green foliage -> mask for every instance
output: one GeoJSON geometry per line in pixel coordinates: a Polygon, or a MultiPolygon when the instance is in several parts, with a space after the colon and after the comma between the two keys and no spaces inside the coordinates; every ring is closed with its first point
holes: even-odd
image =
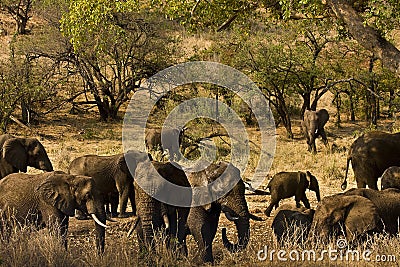
{"type": "Polygon", "coordinates": [[[128,41],[129,36],[126,35],[126,31],[123,29],[123,25],[119,25],[116,16],[117,14],[133,12],[133,11],[137,10],[137,1],[112,1],[102,0],[98,1],[90,0],[80,0],[76,1],[70,1],[69,12],[64,14],[61,20],[61,30],[63,34],[69,38],[76,52],[84,52],[89,48],[94,52],[105,52],[109,46],[109,43],[128,41]]]}

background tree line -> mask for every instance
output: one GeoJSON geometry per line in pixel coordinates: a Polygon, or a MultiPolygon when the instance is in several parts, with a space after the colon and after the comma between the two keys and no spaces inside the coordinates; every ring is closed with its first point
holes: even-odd
{"type": "MultiPolygon", "coordinates": [[[[127,1],[59,0],[55,1],[39,0],[7,0],[0,3],[3,13],[14,21],[15,27],[6,33],[10,38],[8,53],[1,56],[0,77],[1,89],[0,118],[2,130],[6,131],[10,118],[17,117],[27,125],[62,107],[66,103],[70,104],[75,112],[96,105],[100,119],[105,121],[117,119],[121,108],[145,79],[168,66],[190,60],[211,60],[230,65],[247,74],[255,81],[269,101],[274,113],[277,124],[281,123],[285,127],[288,137],[293,138],[292,120],[301,118],[306,109],[316,109],[321,98],[329,91],[333,94],[333,103],[336,108],[336,122],[338,126],[345,115],[352,120],[361,119],[374,126],[382,116],[394,117],[397,109],[400,53],[394,44],[399,21],[400,4],[396,1],[356,1],[348,2],[343,0],[269,1],[200,0],[186,1],[127,1]],[[194,36],[200,42],[205,39],[212,44],[203,49],[199,49],[189,55],[184,53],[188,38],[194,36]]],[[[229,91],[220,89],[211,91],[213,95],[230,104],[233,98],[229,91]]],[[[247,123],[251,124],[251,112],[243,108],[247,123]]],[[[178,102],[183,99],[169,94],[169,100],[178,102]]]]}

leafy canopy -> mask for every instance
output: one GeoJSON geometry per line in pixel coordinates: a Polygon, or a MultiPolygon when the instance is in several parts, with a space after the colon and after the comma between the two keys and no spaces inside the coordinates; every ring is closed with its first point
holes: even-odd
{"type": "Polygon", "coordinates": [[[69,7],[69,11],[62,16],[61,23],[61,30],[64,35],[69,38],[75,52],[81,52],[89,48],[93,50],[92,52],[104,52],[103,50],[107,47],[107,43],[119,40],[125,37],[125,33],[123,25],[119,25],[117,20],[116,15],[122,13],[127,13],[137,11],[140,7],[137,1],[128,0],[124,1],[94,0],[75,0],[70,2],[69,7]]]}

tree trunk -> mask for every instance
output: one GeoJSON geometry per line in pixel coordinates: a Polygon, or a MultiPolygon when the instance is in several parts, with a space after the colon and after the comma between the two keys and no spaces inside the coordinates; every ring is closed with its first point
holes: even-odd
{"type": "Polygon", "coordinates": [[[400,74],[400,51],[392,44],[388,40],[384,39],[378,31],[364,23],[364,20],[350,4],[348,0],[326,0],[327,4],[331,7],[337,18],[345,23],[347,29],[355,40],[366,49],[374,54],[377,58],[381,59],[383,65],[399,76],[400,74]]]}

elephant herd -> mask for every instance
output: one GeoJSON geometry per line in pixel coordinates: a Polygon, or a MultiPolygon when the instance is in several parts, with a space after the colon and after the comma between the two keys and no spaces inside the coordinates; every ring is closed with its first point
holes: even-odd
{"type": "MultiPolygon", "coordinates": [[[[205,262],[213,262],[212,244],[216,234],[220,216],[223,212],[229,220],[234,221],[238,235],[238,243],[230,243],[225,228],[222,232],[222,242],[231,253],[246,248],[250,235],[250,219],[261,220],[258,216],[250,214],[245,197],[245,186],[238,169],[228,162],[209,163],[204,170],[186,173],[176,163],[155,161],[146,153],[133,150],[112,156],[87,155],[74,159],[70,164],[68,172],[54,171],[43,145],[35,138],[18,138],[3,134],[0,138],[3,142],[1,163],[2,175],[0,182],[0,211],[1,219],[0,230],[5,233],[16,223],[20,225],[30,224],[38,228],[51,227],[58,230],[63,244],[67,248],[67,236],[70,217],[77,213],[78,219],[88,215],[94,219],[96,231],[96,246],[99,252],[104,252],[106,220],[117,215],[116,209],[119,205],[119,217],[126,217],[127,201],[131,201],[133,213],[137,215],[136,223],[131,227],[137,231],[139,245],[144,249],[154,246],[155,231],[162,230],[166,233],[168,246],[176,248],[187,255],[186,236],[192,234],[198,245],[201,259],[205,262]],[[161,202],[155,196],[164,189],[164,183],[156,183],[154,177],[159,174],[168,182],[187,188],[192,192],[193,187],[211,184],[223,174],[227,177],[226,181],[238,181],[228,193],[210,203],[195,207],[185,207],[175,206],[161,202]],[[150,181],[151,189],[154,194],[150,195],[137,183],[144,180],[150,181]],[[26,174],[28,165],[46,171],[40,174],[26,174]],[[111,214],[107,216],[105,204],[111,204],[111,214]],[[24,164],[17,161],[24,158],[24,164]]],[[[228,185],[224,184],[212,190],[224,190],[228,185]]]]}
{"type": "MultiPolygon", "coordinates": [[[[301,207],[297,203],[303,199],[304,184],[299,182],[299,186],[293,188],[295,173],[278,173],[273,177],[268,186],[271,191],[271,203],[265,213],[269,215],[276,200],[295,195],[297,206],[286,204],[277,209],[272,225],[273,231],[279,243],[289,239],[293,240],[296,231],[297,241],[302,242],[311,239],[319,238],[324,241],[343,235],[350,241],[361,241],[365,239],[366,235],[376,233],[386,233],[390,235],[398,235],[400,227],[399,223],[400,217],[400,133],[387,133],[379,131],[372,131],[364,134],[356,139],[351,145],[348,153],[345,180],[341,186],[342,190],[346,190],[349,165],[351,161],[357,187],[344,192],[324,197],[320,202],[319,195],[319,190],[312,189],[317,193],[318,204],[315,210],[310,208],[308,201],[303,201],[305,207],[301,207]],[[378,190],[377,181],[381,177],[381,191],[378,190]]],[[[301,172],[298,172],[298,181],[301,181],[301,172]]]]}
{"type": "MultiPolygon", "coordinates": [[[[245,196],[245,191],[250,186],[243,181],[239,170],[229,162],[206,163],[206,168],[199,170],[184,169],[175,162],[157,162],[147,153],[134,150],[111,156],[86,155],[75,159],[70,163],[68,173],[54,170],[43,146],[36,138],[21,138],[8,135],[0,135],[1,156],[0,167],[0,213],[1,219],[0,230],[6,233],[12,223],[30,224],[40,228],[55,225],[66,248],[69,217],[76,215],[79,220],[89,216],[95,221],[96,245],[99,252],[104,252],[106,220],[114,221],[113,217],[127,217],[127,202],[131,203],[133,215],[137,216],[128,234],[136,229],[139,246],[143,249],[154,249],[156,231],[163,231],[166,237],[167,246],[187,255],[186,236],[192,235],[197,244],[202,262],[214,262],[212,247],[217,231],[221,213],[230,221],[234,222],[237,233],[237,243],[230,242],[225,228],[222,229],[222,243],[229,252],[236,252],[245,249],[250,239],[250,220],[262,221],[263,219],[250,213],[245,196]],[[196,188],[211,186],[210,195],[222,195],[210,203],[193,206],[182,206],[165,203],[157,198],[161,191],[165,193],[168,183],[188,188],[191,201],[198,197],[196,188]],[[46,172],[39,174],[26,174],[28,165],[46,172]],[[212,186],[219,177],[225,177],[218,186],[212,186]],[[224,182],[237,181],[231,188],[224,182]],[[109,215],[106,208],[109,203],[112,207],[109,215]],[[159,174],[165,179],[155,179],[159,174]]],[[[275,207],[272,229],[279,243],[287,239],[303,242],[318,236],[324,240],[344,234],[349,240],[361,240],[369,233],[382,233],[397,234],[399,230],[400,206],[400,133],[392,134],[375,131],[366,133],[353,142],[348,155],[345,181],[341,188],[346,189],[347,173],[351,161],[358,188],[334,195],[321,198],[317,178],[308,171],[284,172],[277,173],[268,183],[269,192],[259,190],[255,192],[271,195],[270,202],[264,213],[268,218],[275,207]],[[314,191],[319,202],[316,209],[312,209],[305,193],[307,189],[314,191]],[[278,208],[280,200],[295,196],[296,205],[285,204],[278,208]],[[382,190],[378,192],[377,181],[381,177],[382,190]],[[315,234],[309,235],[310,230],[315,234]]],[[[323,127],[330,115],[324,112],[314,112],[319,121],[309,132],[308,142],[310,152],[315,151],[315,137],[319,135],[326,139],[323,127]]],[[[171,194],[172,198],[182,197],[171,194]]]]}

